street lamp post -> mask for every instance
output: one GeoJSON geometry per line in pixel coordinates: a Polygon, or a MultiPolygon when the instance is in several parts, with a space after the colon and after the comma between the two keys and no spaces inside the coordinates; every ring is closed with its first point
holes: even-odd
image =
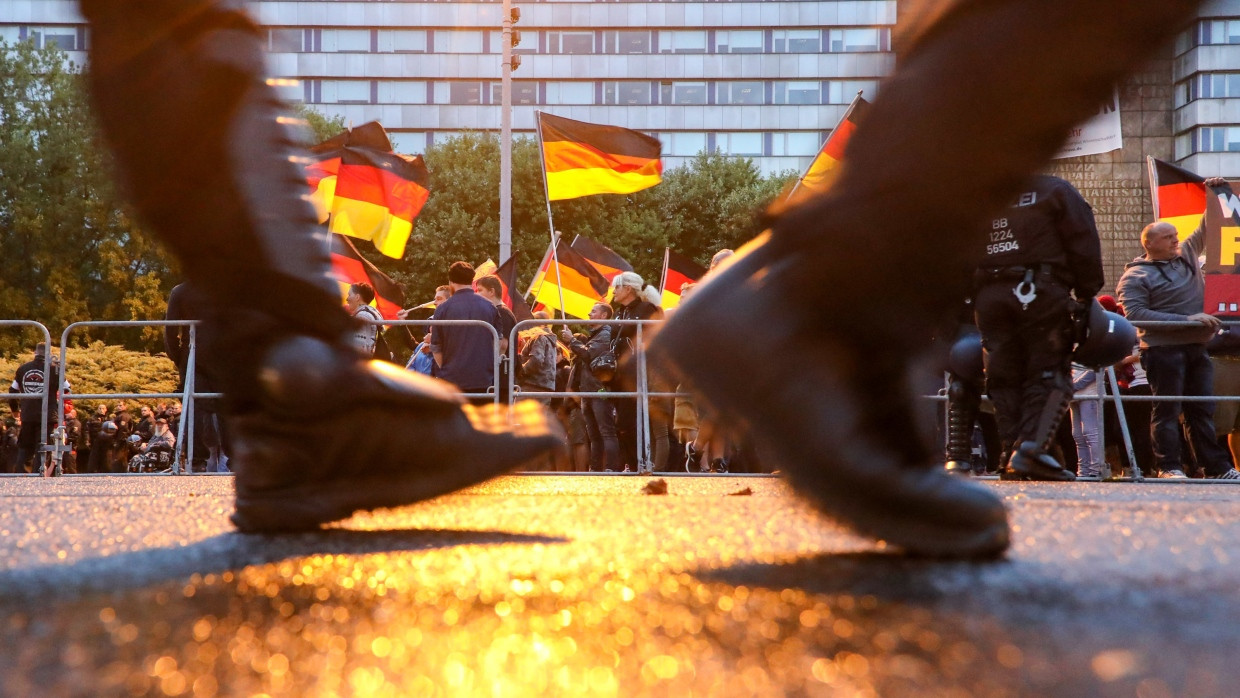
{"type": "Polygon", "coordinates": [[[501,106],[499,220],[499,263],[503,264],[511,255],[512,222],[511,218],[512,170],[512,130],[511,117],[512,108],[511,71],[520,65],[520,57],[513,54],[513,47],[520,42],[520,34],[512,28],[520,17],[519,9],[511,7],[511,0],[503,0],[502,11],[502,38],[501,106]]]}

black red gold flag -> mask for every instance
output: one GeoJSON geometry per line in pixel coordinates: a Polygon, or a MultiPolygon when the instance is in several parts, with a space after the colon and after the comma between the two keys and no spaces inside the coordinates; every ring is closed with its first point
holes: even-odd
{"type": "Polygon", "coordinates": [[[706,269],[689,258],[675,252],[669,248],[665,248],[665,258],[660,287],[662,295],[661,306],[665,311],[679,305],[683,286],[688,283],[693,283],[699,280],[705,273],[706,269]]]}
{"type": "Polygon", "coordinates": [[[845,112],[838,125],[829,135],[817,156],[799,182],[800,195],[819,193],[828,189],[834,180],[848,144],[870,103],[858,94],[845,112]]]}
{"type": "Polygon", "coordinates": [[[518,321],[533,319],[532,313],[529,306],[520,294],[515,293],[517,272],[516,256],[515,252],[512,256],[495,270],[494,274],[499,280],[502,286],[503,294],[502,299],[505,305],[509,307],[518,321]]]}
{"type": "Polygon", "coordinates": [[[661,181],[661,144],[657,139],[639,132],[619,127],[582,122],[538,112],[538,125],[549,202],[603,193],[626,194],[653,186],[661,181]]]}
{"type": "Polygon", "coordinates": [[[397,312],[403,307],[404,299],[399,286],[373,264],[361,256],[349,238],[338,234],[332,234],[331,255],[333,274],[340,286],[342,301],[347,296],[350,284],[362,282],[370,284],[376,293],[375,298],[371,305],[375,306],[384,319],[395,320],[397,312]]]}
{"type": "Polygon", "coordinates": [[[391,152],[391,145],[381,125],[375,121],[349,130],[312,148],[311,152],[316,161],[307,166],[307,177],[311,190],[309,198],[318,211],[321,222],[327,222],[331,232],[372,241],[376,249],[390,257],[401,259],[415,219],[428,199],[429,172],[420,156],[408,156],[391,152]]]}
{"type": "Polygon", "coordinates": [[[1206,210],[1207,192],[1203,177],[1177,166],[1149,157],[1147,161],[1150,179],[1152,200],[1155,218],[1160,221],[1172,224],[1177,230],[1181,239],[1191,234],[1199,225],[1206,210]]]}
{"type": "Polygon", "coordinates": [[[535,290],[535,301],[548,308],[560,310],[569,316],[584,319],[595,304],[604,301],[609,290],[609,282],[586,259],[561,240],[557,243],[554,255],[549,255],[536,275],[532,286],[535,290]]]}
{"type": "Polygon", "coordinates": [[[632,267],[625,259],[608,247],[584,236],[577,235],[570,246],[580,254],[610,282],[616,276],[625,271],[633,271],[632,267]]]}

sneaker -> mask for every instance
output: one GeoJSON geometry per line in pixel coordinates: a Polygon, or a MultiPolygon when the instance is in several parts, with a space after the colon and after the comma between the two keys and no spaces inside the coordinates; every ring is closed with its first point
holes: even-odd
{"type": "Polygon", "coordinates": [[[693,443],[687,443],[685,446],[685,452],[686,456],[685,463],[685,469],[686,473],[692,473],[697,471],[696,465],[700,454],[693,448],[693,443]]]}
{"type": "Polygon", "coordinates": [[[1187,477],[1183,471],[1179,469],[1169,469],[1159,472],[1157,477],[1160,479],[1187,479],[1187,477]]]}
{"type": "Polygon", "coordinates": [[[1205,479],[1224,480],[1240,480],[1240,472],[1234,468],[1230,468],[1219,475],[1207,475],[1205,479]]]}
{"type": "Polygon", "coordinates": [[[712,461],[711,469],[712,473],[725,474],[729,472],[727,459],[717,458],[712,461]]]}

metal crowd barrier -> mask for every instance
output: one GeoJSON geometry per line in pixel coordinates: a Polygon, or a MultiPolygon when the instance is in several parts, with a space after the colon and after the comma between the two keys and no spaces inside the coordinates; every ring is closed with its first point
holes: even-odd
{"type": "MultiPolygon", "coordinates": [[[[49,330],[41,323],[31,320],[0,320],[0,327],[30,327],[37,328],[42,334],[44,346],[49,348],[44,354],[44,364],[43,368],[44,382],[44,389],[40,395],[36,395],[21,393],[9,393],[7,399],[21,401],[38,399],[41,403],[41,409],[40,432],[42,440],[38,452],[43,454],[54,449],[47,443],[48,433],[48,387],[47,382],[50,378],[52,365],[51,356],[51,336],[49,330]]],[[[55,391],[60,394],[66,377],[60,376],[61,385],[56,386],[55,391]]],[[[63,417],[63,404],[61,413],[63,417]]]]}
{"type": "MultiPolygon", "coordinates": [[[[493,370],[494,380],[485,393],[464,393],[465,398],[487,398],[498,403],[506,387],[509,402],[525,397],[538,398],[635,399],[637,408],[637,447],[639,472],[652,472],[650,398],[679,397],[689,393],[650,391],[642,328],[663,320],[589,320],[567,319],[530,320],[518,322],[508,337],[509,345],[506,355],[500,351],[501,336],[489,322],[478,320],[363,320],[364,323],[392,327],[476,326],[486,328],[491,336],[494,357],[493,370]],[[591,393],[576,391],[554,391],[522,392],[518,384],[518,338],[521,331],[536,326],[636,326],[633,359],[638,380],[634,390],[591,393]],[[502,364],[508,363],[507,386],[503,385],[502,364]]],[[[121,393],[73,394],[72,398],[84,400],[178,398],[182,400],[183,412],[177,435],[177,456],[174,460],[173,473],[179,473],[193,462],[195,399],[220,399],[221,393],[196,391],[194,384],[196,357],[196,321],[151,320],[147,321],[86,321],[69,324],[61,335],[60,350],[61,382],[67,381],[67,349],[70,332],[82,327],[111,327],[188,326],[190,330],[184,391],[174,393],[121,393]]],[[[1100,413],[1099,436],[1100,449],[1105,452],[1106,442],[1101,416],[1107,402],[1114,404],[1124,448],[1136,482],[1144,479],[1136,458],[1123,407],[1124,402],[1187,401],[1240,402],[1240,395],[1222,396],[1137,396],[1120,394],[1114,368],[1109,366],[1099,372],[1098,395],[1077,395],[1074,399],[1097,399],[1100,413]]],[[[9,395],[12,400],[43,400],[41,433],[45,435],[39,452],[58,454],[66,449],[63,423],[52,436],[52,443],[48,444],[47,390],[41,395],[9,395]]],[[[28,320],[0,320],[0,327],[36,327],[42,332],[46,345],[51,346],[50,332],[39,322],[28,320]]],[[[1133,322],[1138,328],[1197,328],[1200,322],[1133,322]]],[[[63,421],[65,392],[57,389],[57,413],[63,421]]],[[[44,375],[50,376],[52,359],[50,350],[44,357],[44,375]]],[[[943,402],[947,396],[941,394],[922,397],[943,402]]],[[[1227,326],[1240,327],[1240,322],[1223,322],[1227,326]]]]}

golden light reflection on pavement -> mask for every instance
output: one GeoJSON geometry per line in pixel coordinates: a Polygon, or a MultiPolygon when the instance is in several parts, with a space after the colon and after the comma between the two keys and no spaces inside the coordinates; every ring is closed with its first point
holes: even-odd
{"type": "MultiPolygon", "coordinates": [[[[240,565],[194,562],[194,545],[185,547],[189,574],[125,589],[48,598],[37,605],[2,606],[0,643],[12,650],[0,660],[5,694],[163,695],[559,696],[1033,695],[1065,686],[1102,686],[1147,696],[1170,695],[1147,636],[1084,637],[1071,609],[1022,602],[1020,582],[996,592],[1016,609],[969,601],[969,585],[1010,576],[1011,563],[983,566],[904,560],[844,533],[794,501],[776,480],[751,480],[688,485],[672,480],[669,497],[640,496],[641,479],[514,478],[422,505],[358,516],[325,534],[262,538],[213,533],[207,542],[238,541],[240,565]],[[753,497],[725,496],[748,485],[753,497]]],[[[1177,686],[1216,687],[1209,658],[1180,657],[1177,686]]],[[[1042,563],[1034,556],[1025,575],[1042,563]]]]}

